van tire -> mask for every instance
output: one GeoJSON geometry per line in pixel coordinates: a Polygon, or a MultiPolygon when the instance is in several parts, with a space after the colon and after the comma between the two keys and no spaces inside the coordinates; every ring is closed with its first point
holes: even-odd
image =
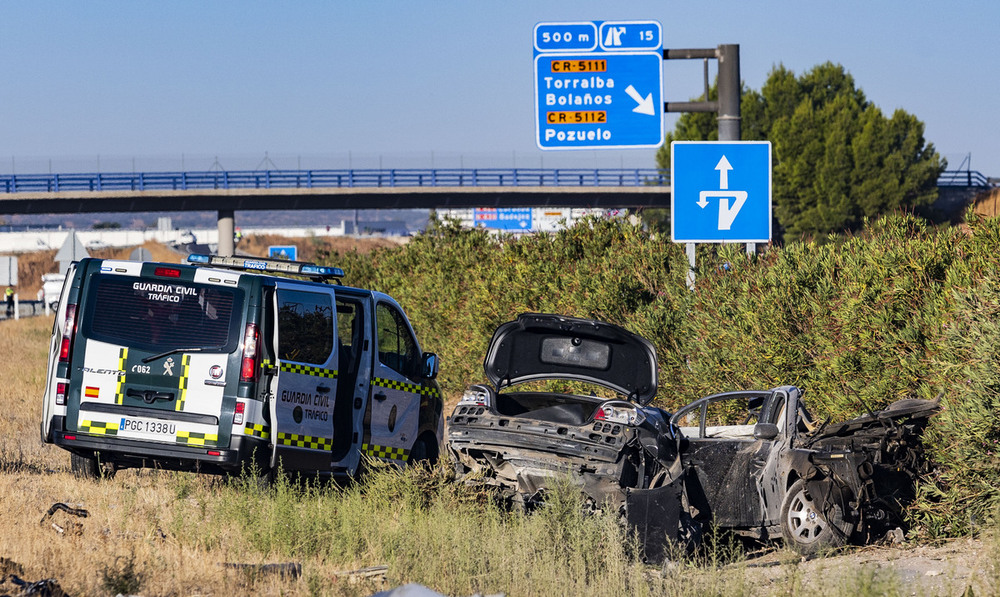
{"type": "Polygon", "coordinates": [[[96,455],[83,455],[71,452],[70,458],[71,462],[71,470],[76,478],[96,480],[100,478],[100,467],[96,455]]]}
{"type": "Polygon", "coordinates": [[[437,459],[437,451],[435,443],[426,433],[415,441],[409,457],[409,465],[420,465],[435,466],[437,459]]]}

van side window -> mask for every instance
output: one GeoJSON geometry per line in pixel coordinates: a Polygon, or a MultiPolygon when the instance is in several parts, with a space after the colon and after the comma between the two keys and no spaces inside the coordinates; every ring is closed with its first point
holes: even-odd
{"type": "Polygon", "coordinates": [[[334,313],[332,298],[329,294],[283,289],[279,289],[277,293],[278,307],[278,335],[279,359],[319,365],[326,364],[333,350],[334,331],[333,322],[334,313]]]}
{"type": "Polygon", "coordinates": [[[378,338],[378,347],[379,359],[381,363],[405,376],[412,378],[418,377],[420,357],[417,344],[406,323],[405,319],[399,311],[387,304],[379,303],[376,309],[376,319],[378,338]]]}

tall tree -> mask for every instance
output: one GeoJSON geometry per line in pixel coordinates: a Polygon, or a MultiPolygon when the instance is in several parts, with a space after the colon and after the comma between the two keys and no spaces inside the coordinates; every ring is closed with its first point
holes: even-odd
{"type": "MultiPolygon", "coordinates": [[[[936,181],[946,164],[924,137],[924,123],[898,108],[889,119],[858,89],[852,76],[841,66],[826,62],[798,76],[783,66],[774,67],[760,92],[743,88],[741,135],[744,140],[768,140],[772,141],[774,210],[779,230],[786,236],[811,236],[857,229],[866,217],[873,217],[898,209],[918,210],[931,204],[937,196],[936,181]]],[[[718,138],[715,113],[685,113],[656,155],[659,168],[669,168],[670,156],[669,143],[674,140],[714,140],[718,138]]],[[[716,99],[717,89],[710,89],[710,99],[716,99]]]]}

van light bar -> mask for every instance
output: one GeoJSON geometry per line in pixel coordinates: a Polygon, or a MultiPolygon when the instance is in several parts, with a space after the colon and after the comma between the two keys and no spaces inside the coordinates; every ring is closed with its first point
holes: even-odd
{"type": "Polygon", "coordinates": [[[190,263],[203,264],[231,269],[276,272],[292,274],[325,279],[332,278],[342,278],[346,275],[341,268],[322,266],[306,262],[293,261],[259,258],[249,258],[237,256],[224,256],[197,254],[190,254],[186,260],[190,263]]]}

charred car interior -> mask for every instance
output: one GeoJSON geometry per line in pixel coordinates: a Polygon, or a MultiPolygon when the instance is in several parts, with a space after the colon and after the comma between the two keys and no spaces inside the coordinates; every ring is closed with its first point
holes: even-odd
{"type": "Polygon", "coordinates": [[[557,479],[568,478],[579,488],[590,508],[617,510],[638,533],[648,558],[661,560],[669,541],[692,542],[708,525],[760,540],[782,539],[788,547],[804,553],[877,538],[903,524],[903,509],[913,499],[916,479],[929,469],[919,437],[939,405],[936,401],[906,399],[843,423],[814,420],[796,386],[783,386],[765,390],[727,392],[701,398],[670,414],[650,404],[657,391],[656,349],[646,340],[612,324],[548,314],[524,314],[495,331],[483,365],[489,384],[469,386],[448,422],[448,446],[459,480],[493,489],[512,504],[529,507],[542,501],[557,479]],[[613,398],[554,391],[514,391],[512,385],[556,380],[593,384],[618,395],[613,398]]]}

